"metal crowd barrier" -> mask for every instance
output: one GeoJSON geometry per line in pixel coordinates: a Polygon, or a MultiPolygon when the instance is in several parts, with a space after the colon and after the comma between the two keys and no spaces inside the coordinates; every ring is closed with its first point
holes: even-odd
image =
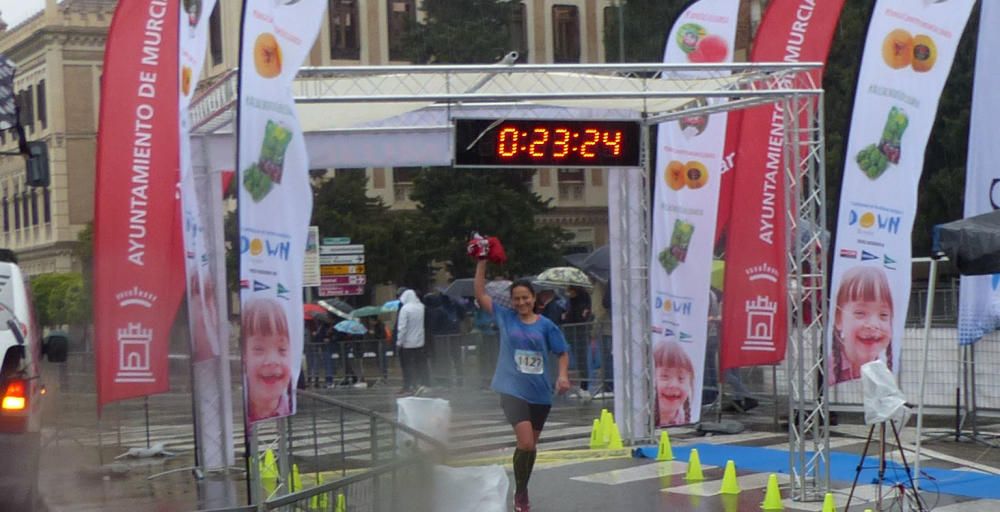
{"type": "Polygon", "coordinates": [[[279,445],[278,421],[285,422],[288,460],[286,469],[279,460],[268,466],[262,461],[259,466],[261,502],[256,506],[211,509],[211,512],[227,512],[273,510],[296,511],[339,511],[341,505],[353,512],[376,512],[401,510],[430,511],[430,503],[425,500],[433,476],[432,465],[442,463],[447,459],[448,447],[436,439],[400,423],[385,415],[317,393],[302,390],[298,394],[298,411],[295,416],[258,425],[257,437],[260,455],[279,445]]]}

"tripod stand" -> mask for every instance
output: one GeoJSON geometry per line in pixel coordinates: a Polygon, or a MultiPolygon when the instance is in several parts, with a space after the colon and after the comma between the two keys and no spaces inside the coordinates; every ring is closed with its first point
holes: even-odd
{"type": "MultiPolygon", "coordinates": [[[[879,455],[877,481],[876,510],[881,507],[883,498],[882,489],[882,484],[885,478],[886,462],[886,422],[871,425],[862,454],[859,461],[846,505],[843,510],[848,511],[854,494],[876,427],[880,427],[879,446],[879,455]]],[[[909,488],[903,483],[898,482],[893,485],[901,491],[903,501],[907,498],[907,493],[911,494],[913,503],[917,505],[917,510],[923,512],[927,509],[920,496],[919,492],[915,486],[912,474],[908,465],[895,423],[890,420],[890,424],[909,484],[909,488]]]]}

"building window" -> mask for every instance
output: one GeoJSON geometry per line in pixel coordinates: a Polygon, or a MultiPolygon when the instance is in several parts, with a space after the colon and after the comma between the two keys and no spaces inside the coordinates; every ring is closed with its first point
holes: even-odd
{"type": "Polygon", "coordinates": [[[213,66],[223,63],[223,45],[221,19],[221,2],[217,2],[214,7],[209,19],[209,41],[211,60],[213,66]]]}
{"type": "Polygon", "coordinates": [[[9,204],[6,192],[3,197],[0,201],[0,206],[2,206],[3,224],[3,229],[4,233],[9,232],[9,204]]]}
{"type": "Polygon", "coordinates": [[[512,8],[509,28],[511,41],[510,45],[513,50],[517,51],[519,55],[518,62],[528,62],[529,51],[527,37],[528,36],[526,7],[524,2],[517,2],[512,8]]]}
{"type": "Polygon", "coordinates": [[[15,192],[13,196],[14,225],[14,230],[20,229],[21,225],[21,221],[18,194],[15,192]]]}
{"type": "Polygon", "coordinates": [[[30,194],[31,225],[38,225],[39,221],[37,196],[36,191],[33,187],[30,194]]]}
{"type": "Polygon", "coordinates": [[[555,63],[580,63],[580,28],[579,11],[577,6],[563,5],[555,5],[552,9],[553,43],[553,59],[555,63]]]}
{"type": "Polygon", "coordinates": [[[389,60],[404,60],[406,57],[403,46],[402,36],[409,25],[416,21],[416,13],[415,0],[387,0],[388,18],[389,60]]]}
{"type": "Polygon", "coordinates": [[[16,95],[16,100],[19,111],[19,118],[21,125],[25,128],[27,133],[31,133],[33,129],[34,114],[33,109],[32,86],[29,86],[16,95]]]}
{"type": "Polygon", "coordinates": [[[51,214],[50,195],[50,191],[46,186],[43,190],[43,221],[47,224],[51,222],[51,214]]]}
{"type": "Polygon", "coordinates": [[[47,116],[46,93],[45,80],[40,80],[36,86],[37,106],[37,118],[40,125],[40,129],[45,129],[47,125],[47,116]]]}
{"type": "Polygon", "coordinates": [[[415,180],[421,169],[420,167],[401,167],[393,169],[394,195],[395,201],[410,201],[410,195],[412,192],[415,180]]]}
{"type": "Polygon", "coordinates": [[[359,16],[357,0],[330,0],[328,9],[330,22],[330,53],[332,58],[339,59],[359,59],[360,55],[359,34],[359,16]]]}
{"type": "Polygon", "coordinates": [[[30,206],[28,200],[28,194],[27,190],[23,190],[21,194],[22,216],[22,224],[25,228],[29,226],[29,220],[30,206]]]}
{"type": "Polygon", "coordinates": [[[609,6],[604,8],[604,24],[605,58],[606,62],[616,62],[623,61],[620,48],[619,27],[619,17],[621,8],[617,6],[609,6]]]}
{"type": "Polygon", "coordinates": [[[584,169],[558,169],[557,174],[559,197],[559,201],[580,201],[584,200],[585,180],[584,169]]]}

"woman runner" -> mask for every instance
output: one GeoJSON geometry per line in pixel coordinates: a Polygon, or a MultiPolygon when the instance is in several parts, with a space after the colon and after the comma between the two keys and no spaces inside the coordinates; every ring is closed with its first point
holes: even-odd
{"type": "Polygon", "coordinates": [[[567,344],[560,329],[548,319],[534,313],[535,293],[529,281],[519,280],[512,284],[510,293],[513,309],[494,303],[485,290],[486,260],[479,259],[474,280],[474,292],[481,307],[485,312],[494,316],[499,330],[500,347],[497,365],[490,388],[500,394],[500,404],[508,421],[512,425],[516,438],[516,449],[513,456],[513,465],[515,480],[514,512],[530,512],[527,486],[537,454],[536,445],[551,407],[553,391],[551,383],[545,373],[550,352],[558,355],[558,377],[555,384],[556,391],[561,394],[569,390],[567,344]]]}

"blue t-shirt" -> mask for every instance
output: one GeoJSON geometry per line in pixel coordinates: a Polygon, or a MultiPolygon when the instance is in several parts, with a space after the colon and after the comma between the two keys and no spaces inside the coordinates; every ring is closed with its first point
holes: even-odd
{"type": "Polygon", "coordinates": [[[526,324],[521,321],[515,311],[506,307],[493,304],[494,315],[499,330],[500,346],[497,366],[491,386],[494,391],[523,399],[529,403],[548,405],[552,403],[552,380],[544,373],[549,366],[550,353],[561,354],[567,352],[567,345],[561,330],[550,320],[540,315],[534,324],[526,324]]]}

